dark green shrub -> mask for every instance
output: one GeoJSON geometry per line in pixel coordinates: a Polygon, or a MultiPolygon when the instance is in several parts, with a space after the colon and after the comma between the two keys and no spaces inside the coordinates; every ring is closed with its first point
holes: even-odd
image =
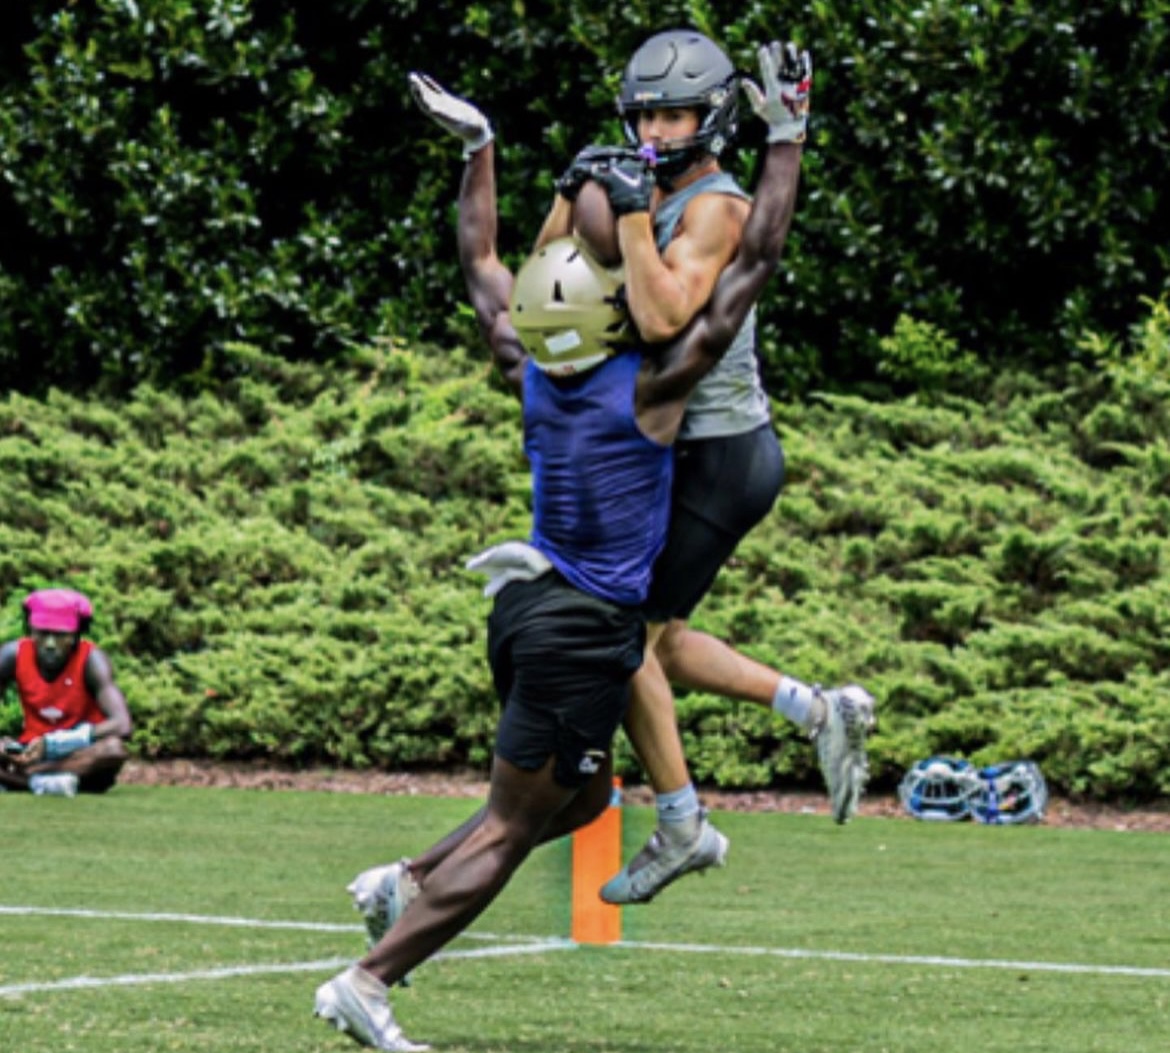
{"type": "MultiPolygon", "coordinates": [[[[472,3],[458,9],[394,0],[140,2],[33,0],[7,21],[0,56],[0,366],[19,389],[86,385],[99,378],[125,391],[139,380],[201,387],[233,375],[240,364],[224,347],[240,339],[293,358],[337,363],[354,344],[394,333],[458,344],[469,334],[453,252],[452,214],[460,168],[457,148],[412,107],[405,84],[408,70],[423,68],[485,107],[498,131],[503,255],[518,262],[551,198],[553,179],[582,144],[619,135],[611,101],[622,64],[649,31],[691,23],[717,38],[742,68],[755,69],[755,46],[778,33],[797,35],[815,54],[814,124],[799,207],[783,270],[763,305],[762,357],[774,391],[800,394],[817,384],[955,385],[972,371],[949,347],[975,354],[980,363],[1062,367],[1085,331],[1119,333],[1140,316],[1140,298],[1164,295],[1169,268],[1159,232],[1170,228],[1166,195],[1157,192],[1167,166],[1167,19],[1156,1],[1034,4],[829,0],[789,13],[764,4],[552,0],[543,6],[472,3]]],[[[750,182],[756,121],[745,115],[745,152],[733,166],[750,182]]]]}

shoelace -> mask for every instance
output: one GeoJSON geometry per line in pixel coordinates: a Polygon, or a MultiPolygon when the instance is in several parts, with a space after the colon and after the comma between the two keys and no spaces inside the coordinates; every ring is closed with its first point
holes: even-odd
{"type": "Polygon", "coordinates": [[[663,845],[660,831],[655,828],[639,856],[645,855],[645,859],[637,867],[638,859],[634,860],[630,867],[631,878],[638,871],[656,861],[663,849],[663,845]]]}

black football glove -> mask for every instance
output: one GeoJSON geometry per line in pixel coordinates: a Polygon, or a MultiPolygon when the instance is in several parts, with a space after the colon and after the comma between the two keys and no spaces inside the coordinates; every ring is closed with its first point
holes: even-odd
{"type": "Polygon", "coordinates": [[[608,163],[621,158],[634,156],[634,152],[628,148],[597,145],[590,145],[580,151],[556,183],[557,192],[571,202],[575,200],[584,182],[591,177],[593,165],[608,163]]]}
{"type": "Polygon", "coordinates": [[[625,215],[637,212],[649,212],[651,197],[655,184],[653,168],[649,161],[635,152],[627,151],[623,157],[598,162],[591,167],[589,177],[599,183],[605,190],[615,217],[620,218],[625,215]]]}

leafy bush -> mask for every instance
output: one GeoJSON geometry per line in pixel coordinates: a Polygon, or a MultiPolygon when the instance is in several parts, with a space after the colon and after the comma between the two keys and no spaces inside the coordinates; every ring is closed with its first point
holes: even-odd
{"type": "MultiPolygon", "coordinates": [[[[135,749],[143,756],[194,756],[391,768],[486,765],[498,708],[484,656],[486,601],[462,564],[479,547],[528,532],[529,483],[519,439],[518,405],[491,380],[488,366],[459,353],[385,346],[355,352],[353,366],[328,372],[230,344],[233,381],[222,394],[185,400],[144,384],[128,400],[104,402],[53,392],[43,402],[11,393],[0,404],[0,589],[10,633],[19,631],[19,600],[34,586],[65,582],[85,589],[97,602],[96,638],[111,656],[136,718],[135,749]]],[[[936,751],[987,761],[1032,756],[1057,790],[1095,798],[1148,799],[1165,793],[1169,757],[1162,702],[1170,682],[1170,576],[1167,495],[1150,481],[1153,458],[1170,461],[1170,441],[1157,418],[1133,414],[1133,399],[1170,399],[1170,381],[1151,375],[1140,390],[1122,371],[1113,381],[1091,373],[1057,400],[1029,374],[1000,374],[988,398],[934,393],[879,403],[835,394],[776,410],[791,475],[776,511],[745,540],[696,614],[695,623],[763,662],[809,681],[865,683],[879,699],[880,723],[870,745],[874,785],[888,790],[912,762],[936,751]],[[1130,419],[1136,451],[1102,470],[1084,436],[1086,403],[1130,419]]],[[[819,785],[813,754],[802,731],[758,708],[691,691],[677,700],[683,736],[697,779],[728,787],[819,785]]],[[[617,760],[629,780],[640,771],[623,739],[617,760]]],[[[10,701],[0,719],[17,719],[10,701]]]]}
{"type": "MultiPolygon", "coordinates": [[[[627,55],[655,28],[692,23],[721,42],[741,69],[755,70],[755,46],[783,32],[808,43],[815,56],[814,129],[784,270],[764,304],[761,348],[769,383],[778,394],[878,382],[961,386],[971,370],[946,345],[972,350],[982,364],[1059,368],[1085,332],[1122,333],[1142,315],[1141,299],[1167,292],[1167,254],[1158,233],[1170,227],[1162,181],[1170,149],[1164,56],[1170,27],[1158,0],[1111,3],[990,3],[821,1],[788,16],[763,3],[551,0],[542,6],[474,3],[453,9],[398,0],[300,0],[275,6],[244,0],[97,0],[89,5],[33,0],[12,16],[0,50],[0,224],[0,367],[17,390],[83,389],[98,379],[125,393],[141,380],[199,390],[233,374],[226,344],[240,340],[301,361],[341,363],[351,346],[393,336],[459,344],[469,335],[451,241],[459,152],[409,101],[405,74],[423,68],[488,111],[498,131],[503,256],[518,262],[551,199],[554,178],[581,145],[620,137],[612,100],[627,55]]],[[[731,166],[750,183],[759,123],[744,115],[744,154],[731,166]]]]}

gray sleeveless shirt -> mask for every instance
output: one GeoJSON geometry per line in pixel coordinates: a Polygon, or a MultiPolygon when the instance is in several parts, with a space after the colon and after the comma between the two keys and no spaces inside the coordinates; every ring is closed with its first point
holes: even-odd
{"type": "MultiPolygon", "coordinates": [[[[709,438],[746,433],[770,421],[769,401],[761,383],[755,350],[756,310],[754,305],[723,358],[699,384],[690,397],[679,435],[680,439],[709,438]]],[[[687,204],[696,196],[703,193],[722,193],[749,199],[750,195],[742,189],[730,174],[720,171],[703,177],[665,199],[659,206],[653,219],[656,242],[660,254],[666,251],[687,204]]]]}

